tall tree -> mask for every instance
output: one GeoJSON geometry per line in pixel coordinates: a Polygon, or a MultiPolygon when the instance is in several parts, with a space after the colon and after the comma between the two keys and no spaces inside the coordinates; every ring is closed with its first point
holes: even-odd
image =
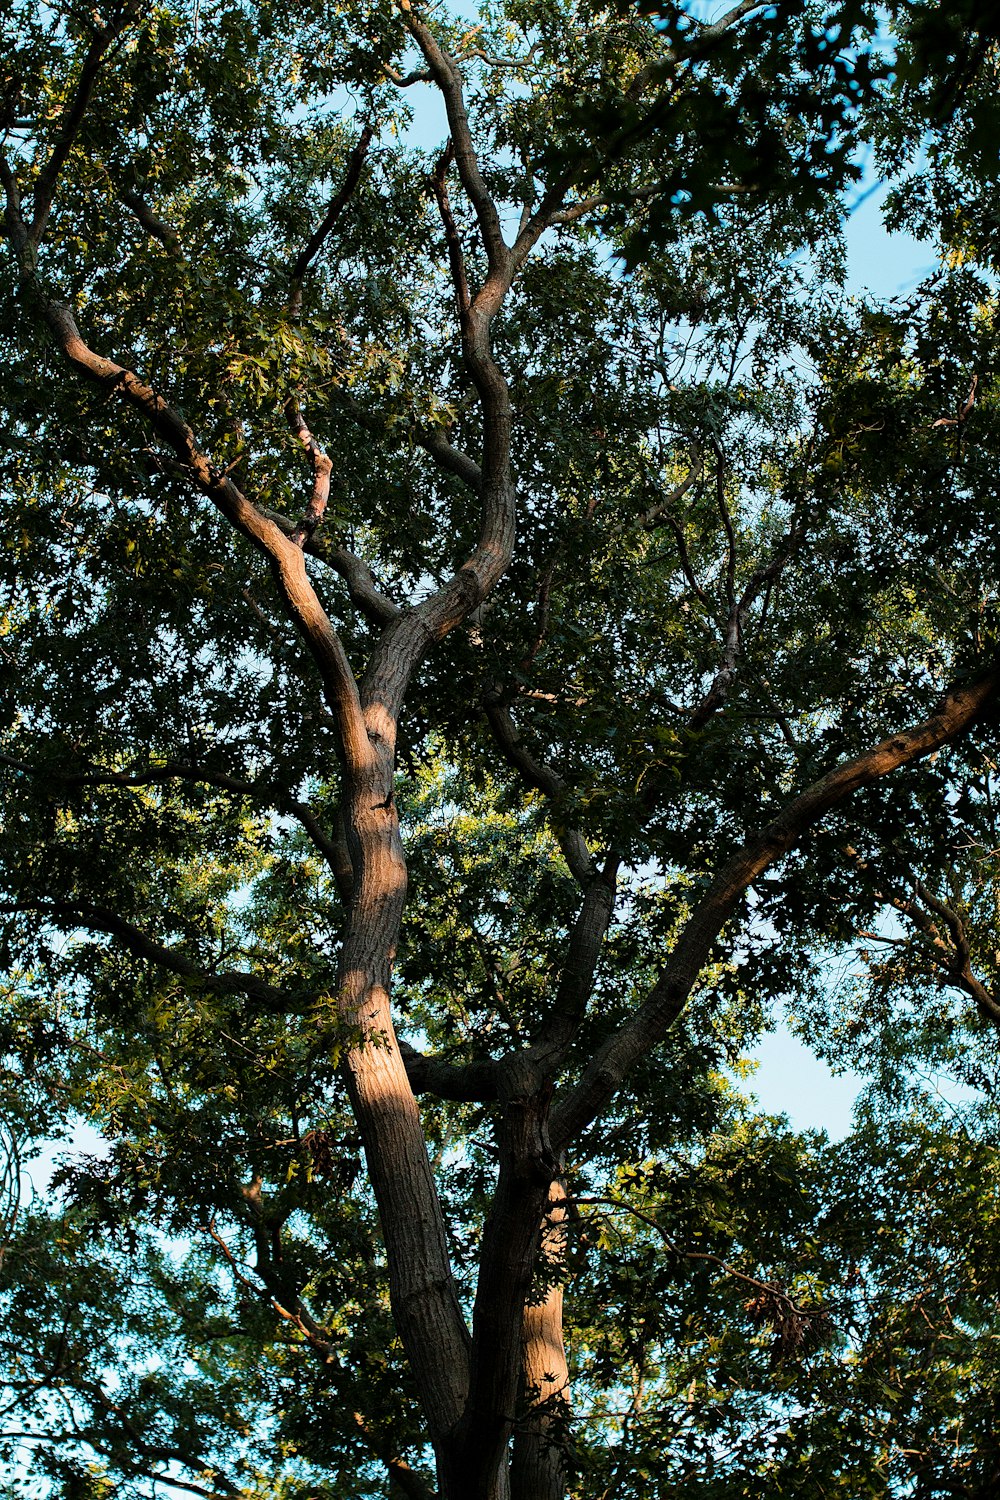
{"type": "MultiPolygon", "coordinates": [[[[594,1258],[625,1309],[656,1246],[731,1278],[730,1247],[686,1248],[662,1222],[666,1158],[730,1124],[748,1162],[756,1149],[715,1071],[778,992],[815,990],[817,944],[849,940],[891,910],[914,926],[912,950],[994,1024],[989,942],[970,933],[963,878],[944,891],[956,809],[979,834],[992,803],[987,726],[1000,677],[991,624],[995,582],[992,293],[966,263],[905,310],[851,309],[838,296],[840,197],[873,80],[864,10],[742,3],[715,21],[538,0],[459,19],[409,4],[118,4],[101,11],[9,4],[4,14],[5,371],[4,908],[10,1053],[43,1080],[47,1108],[86,1113],[112,1147],[64,1183],[76,1213],[61,1241],[38,1219],[19,1241],[15,1327],[40,1287],[64,1288],[10,1389],[66,1488],[162,1478],[200,1494],[296,1493],[300,1455],[341,1494],[385,1483],[401,1494],[555,1500],[574,1482],[562,1280],[595,1222],[626,1214],[620,1281],[604,1240],[594,1258]],[[430,152],[410,143],[429,96],[442,137],[430,152]],[[126,1380],[108,1376],[128,1340],[154,1351],[126,1380]],[[119,1259],[87,1256],[102,1235],[120,1239],[119,1259]],[[267,1491],[268,1445],[290,1463],[267,1491]]],[[[605,1401],[668,1360],[669,1317],[621,1341],[600,1330],[600,1297],[579,1323],[578,1366],[605,1401]]],[[[773,1242],[743,1314],[798,1348],[822,1343],[821,1312],[782,1289],[773,1242]]],[[[626,1443],[604,1492],[627,1494],[626,1443]]]]}

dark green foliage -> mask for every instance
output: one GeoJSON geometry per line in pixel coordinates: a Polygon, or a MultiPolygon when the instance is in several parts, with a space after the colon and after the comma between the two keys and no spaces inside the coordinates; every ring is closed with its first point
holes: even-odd
{"type": "MultiPolygon", "coordinates": [[[[390,1312],[385,1248],[339,1066],[354,1037],[338,1017],[336,962],[345,904],[334,874],[342,779],[335,727],[268,569],[110,388],[82,384],[43,336],[38,287],[71,303],[88,340],[162,392],[257,505],[296,523],[312,483],[285,406],[300,401],[334,479],[309,574],[360,674],[376,632],[322,553],[350,546],[403,608],[451,573],[479,535],[479,497],[433,454],[444,439],[475,455],[483,442],[431,180],[443,144],[389,79],[419,62],[394,7],[162,3],[129,15],[68,155],[39,262],[39,281],[0,282],[0,709],[2,713],[2,1107],[12,1147],[65,1151],[49,1190],[3,1230],[2,1451],[10,1472],[65,1500],[147,1496],[153,1485],[246,1500],[357,1500],[432,1489],[428,1431],[390,1312]],[[366,125],[375,132],[354,192],[293,297],[289,267],[338,189],[366,125]],[[72,1147],[81,1120],[104,1139],[90,1157],[72,1147]]],[[[549,1012],[581,901],[565,857],[568,829],[621,858],[620,900],[559,1085],[565,1090],[644,1001],[718,868],[805,785],[935,709],[948,685],[973,679],[998,649],[996,37],[983,7],[762,5],[713,35],[688,6],[604,7],[520,0],[482,15],[432,18],[463,66],[483,172],[508,227],[560,178],[569,212],[542,237],[497,320],[494,351],[512,392],[519,519],[513,562],[492,597],[423,664],[402,717],[395,784],[411,892],[394,961],[400,1038],[455,1065],[487,1065],[530,1040],[549,1012]],[[842,294],[842,215],[862,139],[897,170],[893,221],[933,238],[941,269],[907,301],[867,306],[842,294]],[[509,712],[524,748],[555,780],[525,785],[490,733],[489,707],[509,712]]],[[[573,1208],[563,1273],[573,1397],[567,1444],[573,1495],[623,1500],[986,1498],[998,1485],[996,1015],[999,941],[994,710],[970,738],[855,794],[744,892],[680,1019],[655,1042],[563,1164],[573,1208]],[[853,1136],[836,1144],[759,1113],[748,1096],[747,1055],[782,1005],[817,1051],[870,1079],[853,1136]]],[[[4,155],[37,185],[99,21],[87,9],[8,4],[0,17],[4,155]]],[[[428,1092],[420,1101],[463,1306],[471,1308],[497,1159],[492,1101],[456,1102],[428,1092]]],[[[476,218],[452,177],[452,207],[474,285],[486,274],[476,218]]]]}

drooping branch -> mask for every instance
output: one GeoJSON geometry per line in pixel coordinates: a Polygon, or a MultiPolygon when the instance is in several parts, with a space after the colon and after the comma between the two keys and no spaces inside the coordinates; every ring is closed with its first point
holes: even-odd
{"type": "Polygon", "coordinates": [[[176,228],[156,213],[139,193],[133,190],[120,190],[118,195],[123,204],[127,206],[148,234],[159,241],[170,255],[179,257],[181,253],[181,238],[176,228]]]}
{"type": "Polygon", "coordinates": [[[776,1283],[759,1279],[739,1270],[723,1257],[710,1252],[679,1246],[662,1226],[657,1219],[625,1200],[615,1196],[589,1196],[573,1196],[573,1206],[609,1207],[628,1214],[654,1231],[668,1250],[679,1258],[703,1261],[718,1266],[726,1276],[754,1289],[768,1299],[772,1299],[779,1312],[788,1323],[802,1325],[826,1323],[829,1317],[824,1308],[807,1308],[798,1303],[776,1283]]]}
{"type": "MultiPolygon", "coordinates": [[[[568,786],[556,771],[537,758],[524,743],[501,693],[494,689],[484,695],[483,706],[487,721],[504,759],[521,775],[528,785],[541,792],[557,804],[568,795],[568,786]]],[[[557,815],[552,821],[553,830],[571,872],[580,884],[587,886],[594,878],[597,872],[585,839],[579,831],[566,825],[557,815]]]]}
{"type": "Polygon", "coordinates": [[[0,911],[10,914],[30,913],[98,933],[104,933],[117,939],[127,951],[146,962],[186,979],[205,991],[222,995],[243,995],[275,1013],[287,1013],[315,996],[270,984],[248,971],[215,972],[204,969],[178,950],[166,946],[148,933],[109,908],[83,901],[62,901],[51,897],[0,903],[0,911]]]}
{"type": "Polygon", "coordinates": [[[562,1149],[605,1108],[638,1059],[655,1046],[680,1014],[720,932],[752,882],[773,863],[796,846],[810,828],[859,789],[933,753],[971,728],[987,709],[1000,688],[1000,660],[977,679],[952,689],[931,717],[883,741],[830,772],[793,799],[773,821],[726,862],[684,928],[663,971],[638,1012],[607,1040],[587,1065],[579,1082],[554,1103],[550,1137],[556,1149],[562,1149]]]}
{"type": "Polygon", "coordinates": [[[258,1264],[254,1269],[263,1284],[257,1287],[242,1269],[233,1252],[217,1229],[215,1220],[211,1219],[201,1227],[217,1246],[237,1283],[252,1296],[268,1305],[280,1320],[290,1325],[300,1333],[307,1344],[325,1361],[336,1361],[338,1352],[327,1331],[318,1324],[298,1297],[294,1298],[294,1306],[286,1307],[281,1299],[281,1289],[266,1264],[258,1264]]]}
{"type": "MultiPolygon", "coordinates": [[[[1000,1026],[1000,1002],[975,973],[972,966],[972,949],[966,921],[956,907],[934,894],[925,883],[912,876],[913,896],[877,886],[873,894],[906,919],[924,940],[923,950],[934,977],[962,991],[973,1001],[983,1018],[995,1026],[1000,1026]]],[[[867,872],[870,864],[851,846],[846,846],[843,853],[859,871],[867,872]]],[[[864,933],[860,936],[883,942],[889,941],[876,934],[864,933]]],[[[907,939],[894,939],[902,945],[907,939]]]]}
{"type": "Polygon", "coordinates": [[[108,1427],[102,1430],[88,1423],[78,1424],[73,1418],[73,1439],[84,1442],[96,1452],[120,1466],[129,1476],[150,1481],[155,1485],[167,1482],[181,1491],[212,1500],[239,1498],[241,1491],[205,1455],[155,1440],[133,1420],[123,1402],[114,1398],[106,1388],[96,1382],[80,1381],[77,1387],[101,1414],[109,1425],[112,1437],[108,1437],[108,1427]],[[177,1476],[178,1466],[198,1476],[203,1483],[177,1476]],[[217,1487],[212,1489],[206,1487],[210,1481],[217,1487]]]}
{"type": "MultiPolygon", "coordinates": [[[[416,444],[425,450],[441,469],[458,477],[478,495],[482,484],[482,471],[480,465],[469,455],[450,442],[443,428],[414,422],[408,429],[408,433],[416,444]]],[[[332,396],[357,424],[369,432],[383,436],[389,431],[391,424],[390,416],[362,405],[342,389],[334,389],[332,396]]]]}
{"type": "Polygon", "coordinates": [[[133,788],[166,784],[175,781],[212,786],[246,800],[259,808],[269,808],[296,818],[329,865],[336,879],[344,856],[338,842],[327,834],[312,808],[272,783],[253,783],[201,765],[175,761],[169,761],[128,771],[112,772],[96,765],[80,772],[36,765],[0,752],[0,762],[14,770],[63,787],[110,787],[133,788]]]}

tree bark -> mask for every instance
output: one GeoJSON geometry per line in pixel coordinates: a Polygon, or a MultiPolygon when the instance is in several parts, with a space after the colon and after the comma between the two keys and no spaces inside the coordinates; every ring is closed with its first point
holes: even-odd
{"type": "Polygon", "coordinates": [[[439,1461],[465,1410],[469,1383],[469,1335],[450,1264],[443,1218],[428,1156],[420,1114],[397,1042],[390,1011],[391,972],[406,893],[407,872],[392,793],[394,737],[369,728],[373,754],[365,774],[355,774],[345,810],[347,838],[353,869],[353,895],[339,963],[339,1013],[352,1038],[342,1068],[362,1141],[386,1245],[393,1316],[424,1405],[430,1433],[439,1461]]]}
{"type": "Polygon", "coordinates": [[[564,1184],[556,1177],[551,1186],[539,1247],[538,1274],[540,1285],[525,1307],[522,1329],[522,1380],[519,1418],[514,1439],[511,1475],[514,1500],[563,1500],[567,1482],[566,1463],[569,1442],[570,1392],[569,1372],[563,1337],[563,1288],[561,1279],[568,1229],[568,1209],[564,1184]]]}

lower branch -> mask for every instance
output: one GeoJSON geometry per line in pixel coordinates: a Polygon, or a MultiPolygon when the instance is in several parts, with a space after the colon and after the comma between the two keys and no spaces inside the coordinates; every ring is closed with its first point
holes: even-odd
{"type": "Polygon", "coordinates": [[[830,772],[795,798],[763,831],[748,841],[721,869],[709,890],[688,921],[660,977],[638,1012],[608,1039],[585,1069],[579,1082],[559,1100],[553,1110],[551,1133],[554,1148],[560,1151],[603,1111],[633,1066],[656,1045],[681,1012],[722,928],[753,881],[778,859],[798,845],[807,831],[857,790],[935,752],[967,731],[987,710],[1000,688],[1000,661],[995,661],[981,677],[953,689],[930,718],[893,736],[830,772]]]}

